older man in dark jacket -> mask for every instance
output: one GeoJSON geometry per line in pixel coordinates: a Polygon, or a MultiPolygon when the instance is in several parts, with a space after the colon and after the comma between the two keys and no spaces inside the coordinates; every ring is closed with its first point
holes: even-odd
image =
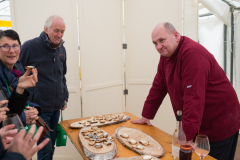
{"type": "Polygon", "coordinates": [[[30,100],[38,104],[42,109],[42,114],[41,116],[54,132],[50,132],[44,137],[50,138],[49,144],[45,146],[42,150],[38,152],[38,160],[51,160],[53,156],[54,152],[54,148],[56,137],[56,130],[59,118],[61,108],[64,110],[67,106],[68,96],[68,92],[65,75],[67,71],[66,62],[66,51],[63,45],[64,41],[62,39],[65,29],[65,24],[62,18],[58,16],[54,15],[48,18],[45,23],[44,30],[39,37],[35,38],[24,43],[22,47],[19,59],[23,66],[35,66],[38,70],[38,82],[36,87],[28,89],[31,94],[30,100]]]}

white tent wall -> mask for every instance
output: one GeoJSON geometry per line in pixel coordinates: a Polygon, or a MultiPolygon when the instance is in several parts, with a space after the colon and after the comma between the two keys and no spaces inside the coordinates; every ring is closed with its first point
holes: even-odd
{"type": "Polygon", "coordinates": [[[234,38],[235,36],[234,43],[234,54],[235,52],[234,57],[234,86],[236,90],[239,100],[240,98],[240,62],[239,64],[240,60],[240,28],[239,30],[240,26],[240,13],[239,11],[235,11],[234,14],[235,15],[234,18],[234,32],[235,30],[234,38]]]}
{"type": "Polygon", "coordinates": [[[125,111],[124,106],[124,99],[123,92],[124,88],[123,84],[124,76],[123,77],[124,69],[124,63],[122,45],[123,25],[122,8],[122,0],[79,0],[79,24],[80,32],[81,70],[82,92],[82,112],[84,117],[94,116],[104,114],[117,113],[125,111]]]}
{"type": "MultiPolygon", "coordinates": [[[[199,0],[199,2],[203,4],[208,10],[216,16],[219,20],[207,20],[212,24],[209,24],[205,23],[205,30],[206,32],[204,32],[204,26],[202,22],[201,29],[199,33],[200,43],[202,44],[213,53],[215,57],[222,67],[223,67],[223,55],[220,54],[222,47],[218,47],[223,45],[224,44],[219,41],[223,41],[219,37],[223,37],[222,33],[224,32],[220,30],[218,30],[222,27],[218,27],[220,22],[216,22],[220,20],[227,25],[227,53],[226,68],[227,66],[226,72],[229,79],[230,79],[230,75],[231,55],[230,57],[231,51],[231,15],[230,6],[226,3],[220,0],[199,0]],[[215,28],[219,31],[217,36],[217,31],[213,30],[213,28],[211,30],[210,28],[206,29],[207,25],[209,28],[210,26],[215,28]],[[203,38],[204,35],[207,35],[207,32],[209,33],[207,38],[203,38]],[[215,36],[211,41],[209,40],[215,36]],[[211,42],[211,47],[209,43],[207,42],[211,42]],[[211,33],[209,31],[212,30],[211,33]]],[[[239,26],[240,22],[239,15],[239,10],[235,10],[234,13],[234,43],[233,41],[234,46],[233,51],[234,51],[233,58],[233,86],[237,93],[239,99],[240,97],[240,62],[239,64],[240,58],[239,54],[240,50],[240,46],[239,48],[240,41],[239,37],[240,35],[239,26]]],[[[237,3],[239,6],[239,2],[234,2],[235,6],[237,3]]]]}
{"type": "MultiPolygon", "coordinates": [[[[43,0],[39,1],[27,0],[10,0],[11,15],[12,23],[12,28],[18,32],[20,36],[22,43],[29,39],[31,39],[39,36],[43,29],[45,21],[49,16],[53,14],[57,14],[61,16],[64,20],[66,24],[66,30],[63,38],[65,41],[64,46],[66,47],[67,55],[67,67],[68,71],[66,76],[69,93],[69,98],[68,107],[63,113],[63,120],[70,119],[80,118],[81,114],[80,95],[79,75],[78,66],[78,44],[77,25],[77,17],[76,0],[43,0]]],[[[79,153],[68,138],[66,147],[56,147],[55,151],[54,160],[64,160],[68,159],[75,160],[79,160],[81,157],[79,153]]],[[[35,160],[36,159],[36,155],[32,158],[35,160]]]]}
{"type": "Polygon", "coordinates": [[[221,67],[223,68],[224,67],[223,46],[224,42],[223,36],[224,24],[221,20],[214,16],[209,16],[207,17],[203,17],[199,19],[199,43],[203,45],[209,52],[213,54],[216,59],[221,67]]]}
{"type": "MultiPolygon", "coordinates": [[[[157,71],[157,67],[160,56],[152,43],[151,37],[151,33],[153,29],[158,23],[166,21],[172,23],[181,34],[188,36],[197,42],[198,37],[197,32],[198,24],[197,26],[198,18],[198,4],[196,0],[186,0],[182,1],[178,0],[148,0],[150,1],[142,0],[130,0],[132,1],[125,0],[125,30],[126,42],[128,46],[126,50],[126,62],[125,66],[126,76],[126,86],[128,90],[128,94],[126,97],[126,110],[141,118],[141,114],[143,106],[152,84],[155,75],[157,71]]],[[[176,120],[173,112],[171,103],[168,94],[162,104],[152,123],[154,125],[166,132],[172,134],[174,130],[176,120]]]]}
{"type": "Polygon", "coordinates": [[[222,21],[227,25],[230,26],[231,24],[231,16],[230,9],[229,5],[224,2],[221,0],[198,0],[199,2],[205,6],[208,10],[222,21]]]}
{"type": "Polygon", "coordinates": [[[9,2],[10,1],[4,1],[0,2],[0,30],[3,30],[10,29],[12,28],[8,26],[8,27],[1,24],[1,21],[11,21],[10,11],[9,2]]]}

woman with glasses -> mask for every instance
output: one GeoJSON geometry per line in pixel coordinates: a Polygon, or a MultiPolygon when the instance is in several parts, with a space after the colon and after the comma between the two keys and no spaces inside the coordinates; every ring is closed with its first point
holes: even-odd
{"type": "MultiPolygon", "coordinates": [[[[29,97],[29,92],[25,89],[30,87],[34,87],[37,81],[37,69],[27,70],[26,74],[23,67],[18,60],[20,52],[21,47],[21,43],[18,34],[13,30],[6,30],[0,32],[0,85],[0,89],[2,89],[9,100],[8,107],[4,109],[0,108],[0,121],[2,116],[1,111],[7,112],[8,115],[8,109],[10,110],[9,112],[19,114],[24,126],[27,124],[33,124],[38,117],[38,113],[40,113],[40,108],[37,104],[27,101],[29,97]],[[31,72],[32,70],[32,75],[28,76],[31,72]],[[25,111],[22,110],[25,108],[25,111]]],[[[7,101],[4,102],[7,103],[7,101]]]]}

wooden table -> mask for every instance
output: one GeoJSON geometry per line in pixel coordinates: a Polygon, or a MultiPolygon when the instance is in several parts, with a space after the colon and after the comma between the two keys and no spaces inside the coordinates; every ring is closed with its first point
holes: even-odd
{"type": "MultiPolygon", "coordinates": [[[[112,126],[100,127],[111,135],[115,133],[116,129],[122,126],[127,127],[135,128],[140,130],[146,133],[156,140],[162,145],[165,150],[165,154],[159,159],[164,160],[172,160],[172,153],[171,155],[172,149],[172,136],[169,134],[161,130],[154,126],[143,125],[133,124],[132,125],[131,120],[139,119],[139,118],[130,113],[126,112],[122,113],[128,115],[132,118],[131,119],[123,123],[111,125],[112,126]]],[[[74,122],[90,118],[88,117],[84,118],[82,118],[69,120],[61,121],[61,125],[74,145],[80,153],[85,160],[88,160],[83,151],[79,142],[79,136],[78,138],[79,130],[80,129],[73,129],[69,128],[69,125],[74,122]]],[[[141,156],[135,152],[130,150],[125,147],[119,142],[115,136],[113,136],[117,144],[117,153],[115,157],[126,157],[141,156]]],[[[193,153],[192,160],[200,160],[199,156],[194,152],[193,153]]],[[[206,156],[203,160],[216,160],[210,156],[206,156]]]]}

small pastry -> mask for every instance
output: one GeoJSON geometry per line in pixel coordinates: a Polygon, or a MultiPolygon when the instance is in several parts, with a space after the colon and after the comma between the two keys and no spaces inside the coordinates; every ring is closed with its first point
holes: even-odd
{"type": "Polygon", "coordinates": [[[86,126],[91,126],[91,124],[87,122],[83,125],[85,126],[88,127],[86,126]]]}
{"type": "Polygon", "coordinates": [[[107,121],[103,120],[98,121],[101,123],[105,123],[107,121]]]}
{"type": "Polygon", "coordinates": [[[100,148],[102,148],[102,143],[95,143],[95,145],[94,146],[99,149],[100,148]]]}
{"type": "Polygon", "coordinates": [[[132,145],[138,144],[137,143],[137,141],[133,139],[129,139],[128,142],[132,145]]]}
{"type": "Polygon", "coordinates": [[[93,136],[93,134],[89,133],[87,136],[90,138],[94,137],[93,136]]]}
{"type": "Polygon", "coordinates": [[[142,150],[144,149],[144,146],[140,145],[136,145],[138,146],[135,148],[142,150]]]}
{"type": "Polygon", "coordinates": [[[137,145],[132,145],[133,148],[137,148],[137,145]]]}
{"type": "Polygon", "coordinates": [[[90,141],[87,143],[91,146],[93,146],[95,143],[95,141],[90,141]]]}
{"type": "Polygon", "coordinates": [[[152,156],[148,155],[144,155],[142,158],[142,160],[152,160],[152,156]]]}
{"type": "Polygon", "coordinates": [[[111,141],[107,141],[103,142],[104,144],[108,146],[112,144],[111,141]]]}
{"type": "Polygon", "coordinates": [[[113,119],[111,117],[107,117],[106,119],[107,121],[111,121],[113,119]]]}
{"type": "Polygon", "coordinates": [[[113,140],[113,139],[110,135],[109,137],[108,135],[107,140],[113,140]]]}
{"type": "Polygon", "coordinates": [[[102,135],[106,138],[106,136],[107,138],[109,134],[106,132],[102,135]]]}
{"type": "Polygon", "coordinates": [[[25,66],[25,69],[28,70],[28,69],[31,70],[35,68],[34,66],[25,66]]]}
{"type": "Polygon", "coordinates": [[[116,119],[118,117],[115,115],[111,115],[112,120],[113,119],[116,119]]]}
{"type": "Polygon", "coordinates": [[[103,135],[102,134],[98,134],[97,137],[103,138],[103,135]]]}
{"type": "Polygon", "coordinates": [[[121,134],[120,136],[123,138],[128,138],[129,137],[128,134],[121,134]]]}
{"type": "Polygon", "coordinates": [[[84,120],[78,122],[81,124],[85,124],[86,121],[84,120]]]}
{"type": "Polygon", "coordinates": [[[140,140],[139,143],[145,146],[149,145],[149,142],[145,140],[140,140]]]}

